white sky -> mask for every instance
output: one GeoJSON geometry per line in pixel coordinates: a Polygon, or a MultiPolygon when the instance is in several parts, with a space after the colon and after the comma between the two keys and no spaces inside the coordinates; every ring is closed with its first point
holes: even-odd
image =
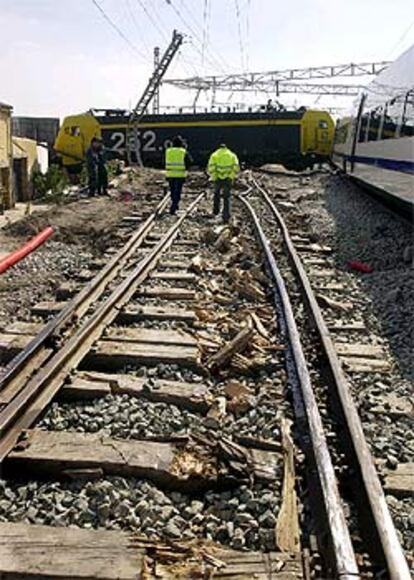
{"type": "MultiPolygon", "coordinates": [[[[84,111],[92,107],[126,107],[134,105],[146,83],[152,67],[152,49],[157,44],[165,48],[174,28],[191,36],[181,50],[182,57],[174,62],[167,76],[173,77],[226,72],[255,71],[393,59],[414,42],[414,19],[413,0],[233,0],[208,0],[211,10],[208,27],[204,26],[203,12],[206,0],[96,0],[137,50],[132,49],[105,20],[91,0],[0,0],[0,100],[13,105],[15,114],[57,116],[84,111]],[[208,49],[203,67],[201,63],[203,29],[208,35],[208,49]],[[243,65],[240,46],[239,25],[241,30],[243,49],[243,65]],[[240,21],[235,15],[239,5],[240,21]],[[185,22],[180,19],[174,8],[181,14],[185,22]]],[[[161,106],[192,103],[192,95],[164,86],[161,93],[161,106]]],[[[344,99],[324,96],[317,101],[318,107],[344,105],[344,99]]],[[[295,104],[315,104],[315,97],[296,97],[295,104]]],[[[252,96],[256,102],[265,102],[265,95],[252,96]]],[[[281,101],[293,102],[282,94],[281,101]]],[[[235,94],[234,101],[242,100],[235,94]]]]}

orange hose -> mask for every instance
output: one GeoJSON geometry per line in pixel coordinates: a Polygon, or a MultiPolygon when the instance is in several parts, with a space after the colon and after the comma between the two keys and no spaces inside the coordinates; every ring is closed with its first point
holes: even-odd
{"type": "Polygon", "coordinates": [[[40,246],[55,232],[52,226],[48,226],[23,246],[19,249],[13,252],[0,261],[0,274],[4,272],[9,268],[14,265],[40,246]]]}

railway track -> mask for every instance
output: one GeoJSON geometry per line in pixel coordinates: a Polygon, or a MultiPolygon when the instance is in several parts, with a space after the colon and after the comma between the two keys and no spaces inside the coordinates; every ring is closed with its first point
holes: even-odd
{"type": "MultiPolygon", "coordinates": [[[[358,351],[363,354],[364,345],[335,343],[330,333],[304,267],[282,216],[266,191],[255,177],[251,176],[249,189],[246,195],[240,198],[255,221],[255,227],[267,256],[268,265],[275,281],[279,279],[279,299],[282,303],[286,299],[278,263],[288,284],[289,292],[295,299],[296,319],[300,321],[302,333],[310,335],[311,341],[317,340],[325,361],[319,361],[320,370],[313,369],[313,384],[317,394],[319,408],[325,411],[324,429],[333,441],[333,456],[337,455],[335,470],[339,475],[339,486],[347,489],[355,497],[343,497],[343,506],[351,504],[360,511],[359,519],[361,523],[359,531],[379,569],[384,565],[390,578],[409,578],[410,573],[390,515],[380,481],[364,435],[360,419],[350,392],[349,381],[344,371],[348,367],[339,359],[341,354],[350,355],[358,351]],[[303,298],[307,306],[306,310],[312,321],[303,314],[303,298]],[[333,416],[340,425],[336,437],[333,416]],[[355,479],[351,486],[345,482],[347,478],[355,479]],[[348,465],[341,465],[346,454],[348,465]],[[271,247],[277,248],[273,255],[271,247]]],[[[311,406],[306,398],[303,385],[310,378],[299,376],[305,364],[304,359],[302,365],[296,364],[296,373],[302,386],[298,399],[302,398],[302,402],[309,423],[311,406]]],[[[308,359],[313,360],[321,355],[307,347],[308,359]]],[[[333,550],[340,558],[344,545],[341,540],[333,550]]],[[[299,239],[298,247],[312,255],[312,247],[308,244],[304,248],[299,239]]],[[[335,327],[336,331],[354,330],[352,326],[340,325],[335,327]]],[[[291,333],[292,329],[287,321],[287,333],[291,333]]],[[[316,247],[316,256],[324,247],[316,247]]],[[[363,366],[363,358],[355,363],[363,366]]],[[[316,257],[318,266],[324,262],[316,257]]],[[[333,532],[339,539],[338,529],[333,532]]],[[[354,568],[350,575],[357,573],[354,568]]],[[[310,428],[311,434],[316,429],[310,428]]]]}
{"type": "Polygon", "coordinates": [[[202,194],[191,197],[179,218],[164,217],[165,199],[94,279],[52,318],[9,364],[1,379],[0,452],[8,482],[7,497],[17,497],[20,479],[57,481],[29,488],[34,506],[48,500],[50,513],[21,511],[20,518],[0,524],[0,571],[12,577],[117,578],[161,577],[274,578],[367,578],[386,573],[392,580],[410,576],[385,503],[329,334],[279,215],[256,181],[240,199],[244,218],[249,214],[249,226],[218,227],[208,219],[209,203],[202,194]],[[362,510],[349,488],[351,474],[366,493],[368,509],[362,510]],[[53,489],[67,508],[56,510],[46,493],[53,489]],[[372,550],[366,534],[366,515],[375,534],[377,550],[372,550]],[[288,271],[285,244],[296,267],[288,271]],[[305,452],[310,468],[305,470],[301,453],[305,452]],[[310,308],[313,324],[309,325],[305,308],[310,308]],[[344,432],[350,446],[341,448],[344,432]],[[330,413],[333,399],[340,411],[330,413]],[[268,276],[261,267],[265,256],[268,276]],[[305,290],[307,305],[299,297],[305,290]]]}

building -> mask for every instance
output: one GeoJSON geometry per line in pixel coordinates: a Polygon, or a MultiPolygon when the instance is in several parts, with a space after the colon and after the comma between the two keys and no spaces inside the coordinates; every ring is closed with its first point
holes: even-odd
{"type": "Polygon", "coordinates": [[[32,178],[35,172],[39,171],[38,154],[38,146],[35,140],[24,138],[12,137],[13,157],[13,188],[15,201],[27,201],[33,198],[33,189],[32,178]]]}
{"type": "Polygon", "coordinates": [[[14,116],[12,120],[12,128],[13,136],[17,137],[26,138],[34,140],[38,143],[46,143],[50,152],[53,152],[53,146],[59,130],[60,122],[59,118],[45,117],[30,117],[14,116]]]}
{"type": "Polygon", "coordinates": [[[14,203],[13,188],[12,184],[13,180],[13,165],[12,126],[11,118],[12,110],[11,106],[0,102],[0,210],[2,211],[9,208],[14,207],[14,203]]]}

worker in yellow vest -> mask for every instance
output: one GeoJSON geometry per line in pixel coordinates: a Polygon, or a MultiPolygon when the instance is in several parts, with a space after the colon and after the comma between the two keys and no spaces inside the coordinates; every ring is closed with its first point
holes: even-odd
{"type": "Polygon", "coordinates": [[[224,144],[221,144],[219,148],[214,152],[210,156],[207,170],[214,183],[214,193],[213,212],[216,217],[220,213],[221,201],[221,192],[223,195],[223,222],[228,223],[230,219],[231,199],[231,187],[234,180],[240,170],[238,157],[224,144]]]}
{"type": "Polygon", "coordinates": [[[171,203],[170,212],[173,216],[179,208],[182,190],[187,174],[187,170],[188,166],[191,162],[191,157],[188,152],[181,137],[175,137],[172,141],[172,146],[168,147],[165,152],[165,159],[166,177],[170,187],[171,203]]]}

